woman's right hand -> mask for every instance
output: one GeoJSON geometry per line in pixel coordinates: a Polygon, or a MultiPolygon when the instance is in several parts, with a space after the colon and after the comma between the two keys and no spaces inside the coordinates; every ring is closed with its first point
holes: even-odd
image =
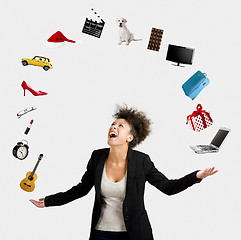
{"type": "Polygon", "coordinates": [[[40,208],[44,208],[45,207],[44,200],[46,198],[40,198],[39,201],[37,201],[32,199],[28,200],[33,203],[36,207],[40,208]]]}

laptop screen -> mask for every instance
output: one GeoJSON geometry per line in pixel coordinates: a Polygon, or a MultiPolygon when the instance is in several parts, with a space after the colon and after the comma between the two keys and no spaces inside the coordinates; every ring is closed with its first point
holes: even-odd
{"type": "Polygon", "coordinates": [[[213,139],[211,143],[213,145],[219,148],[222,143],[229,132],[229,130],[221,129],[219,129],[219,130],[213,139]]]}

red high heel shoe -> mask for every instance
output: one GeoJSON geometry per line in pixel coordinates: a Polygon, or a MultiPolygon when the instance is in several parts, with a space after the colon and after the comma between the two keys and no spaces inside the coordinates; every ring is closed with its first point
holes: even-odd
{"type": "Polygon", "coordinates": [[[25,91],[26,89],[30,91],[34,96],[46,95],[47,93],[46,92],[38,91],[33,90],[28,84],[27,86],[27,84],[24,80],[21,85],[24,91],[24,97],[25,95],[25,91]]]}

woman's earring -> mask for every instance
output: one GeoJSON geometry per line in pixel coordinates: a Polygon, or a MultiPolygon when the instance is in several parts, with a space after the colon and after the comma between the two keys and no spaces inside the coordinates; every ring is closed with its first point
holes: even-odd
{"type": "Polygon", "coordinates": [[[128,143],[129,141],[130,143],[133,139],[133,136],[130,136],[129,139],[128,143]]]}

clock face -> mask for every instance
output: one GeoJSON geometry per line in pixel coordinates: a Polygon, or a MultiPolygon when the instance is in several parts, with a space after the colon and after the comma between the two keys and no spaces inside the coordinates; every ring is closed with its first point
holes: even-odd
{"type": "Polygon", "coordinates": [[[28,153],[28,149],[24,146],[20,146],[17,151],[17,157],[22,160],[23,159],[27,157],[28,153]]]}

